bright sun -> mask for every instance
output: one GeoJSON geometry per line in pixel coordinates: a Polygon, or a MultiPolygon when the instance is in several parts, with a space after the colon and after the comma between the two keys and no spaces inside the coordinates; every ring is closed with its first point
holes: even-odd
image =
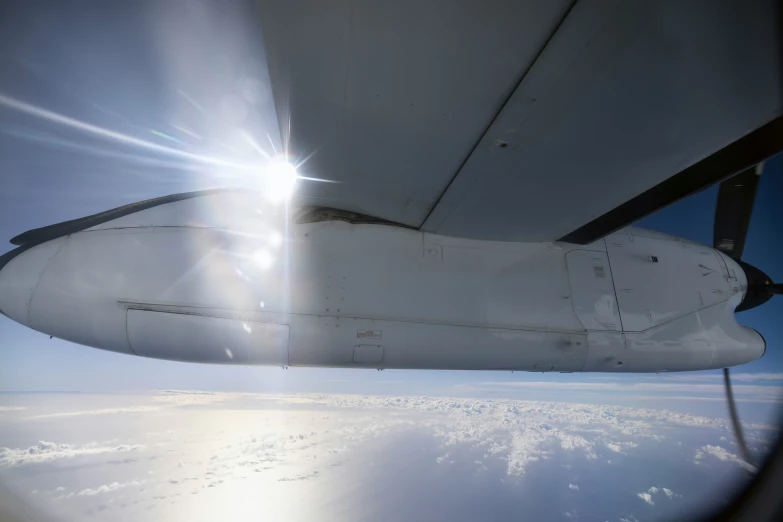
{"type": "Polygon", "coordinates": [[[265,185],[267,196],[272,202],[281,202],[287,200],[293,194],[298,177],[296,167],[281,157],[272,160],[265,170],[265,185]]]}

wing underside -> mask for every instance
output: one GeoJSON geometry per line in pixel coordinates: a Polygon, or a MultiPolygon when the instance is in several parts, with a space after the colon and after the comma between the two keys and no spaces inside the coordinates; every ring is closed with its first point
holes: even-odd
{"type": "MultiPolygon", "coordinates": [[[[294,202],[310,219],[329,219],[392,224],[450,236],[502,241],[561,241],[588,244],[669,204],[742,171],[783,150],[783,53],[777,0],[628,3],[619,0],[573,1],[569,0],[380,2],[259,0],[258,12],[277,119],[286,150],[295,156],[302,175],[337,183],[300,183],[294,202]]],[[[11,240],[22,249],[154,206],[213,193],[202,191],[157,198],[26,232],[11,240]]]]}
{"type": "Polygon", "coordinates": [[[305,174],[341,182],[306,185],[298,196],[300,204],[347,210],[445,235],[508,241],[593,240],[691,192],[712,184],[781,149],[780,117],[783,112],[780,36],[776,1],[631,3],[618,1],[432,2],[336,2],[261,0],[259,14],[278,121],[289,150],[307,160],[305,174]],[[659,186],[632,212],[615,210],[659,186]],[[702,162],[721,150],[734,161],[702,162]],[[681,182],[694,178],[694,168],[705,185],[681,182]],[[658,186],[684,172],[679,183],[658,186]],[[723,151],[734,143],[745,146],[723,151]]]}

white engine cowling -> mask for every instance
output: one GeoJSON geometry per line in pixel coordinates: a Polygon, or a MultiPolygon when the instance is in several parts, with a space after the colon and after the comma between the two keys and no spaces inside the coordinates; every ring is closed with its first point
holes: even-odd
{"type": "Polygon", "coordinates": [[[8,317],[42,332],[85,345],[134,355],[195,362],[313,366],[545,371],[614,371],[637,372],[692,370],[730,366],[754,360],[764,353],[761,335],[736,323],[732,312],[742,298],[745,283],[740,268],[707,247],[633,228],[586,247],[553,243],[502,243],[443,237],[396,226],[329,221],[289,225],[282,210],[259,205],[253,193],[219,192],[151,207],[30,247],[22,247],[0,270],[0,308],[8,317]]]}

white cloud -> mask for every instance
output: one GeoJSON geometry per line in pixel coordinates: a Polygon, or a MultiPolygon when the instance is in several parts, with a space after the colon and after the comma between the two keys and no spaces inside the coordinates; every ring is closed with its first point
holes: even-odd
{"type": "Polygon", "coordinates": [[[75,495],[80,496],[95,496],[104,493],[108,493],[131,486],[138,486],[143,484],[147,481],[140,481],[135,480],[124,483],[114,482],[102,485],[95,488],[88,488],[80,491],[75,495]]]}
{"type": "Polygon", "coordinates": [[[573,450],[580,449],[584,450],[589,458],[598,458],[591,450],[594,444],[588,441],[583,437],[576,435],[572,435],[561,433],[557,433],[557,437],[560,441],[561,448],[567,450],[573,450]]]}
{"type": "MultiPolygon", "coordinates": [[[[279,482],[296,481],[301,481],[309,479],[318,477],[319,471],[316,470],[310,473],[301,474],[296,476],[290,477],[283,477],[278,479],[279,482]]],[[[218,481],[221,482],[223,481],[218,481]]]]}
{"type": "Polygon", "coordinates": [[[11,411],[21,411],[27,409],[26,407],[14,406],[0,406],[0,412],[11,411]]]}
{"type": "MultiPolygon", "coordinates": [[[[731,380],[734,382],[756,382],[783,381],[783,373],[731,373],[731,380]]],[[[668,380],[677,381],[712,382],[710,381],[723,382],[723,377],[722,373],[685,373],[678,375],[669,375],[665,377],[668,380]]]]}
{"type": "Polygon", "coordinates": [[[80,446],[68,444],[59,444],[40,440],[37,445],[25,449],[0,447],[0,467],[14,467],[32,464],[36,464],[83,456],[107,453],[139,451],[145,449],[143,445],[131,445],[125,444],[113,446],[102,446],[95,443],[91,443],[80,446]]]}
{"type": "Polygon", "coordinates": [[[671,499],[678,498],[682,496],[678,494],[667,488],[662,488],[663,491],[666,496],[671,499]]]}
{"type": "MultiPolygon", "coordinates": [[[[783,373],[740,373],[736,374],[731,374],[731,381],[783,381],[783,373]]],[[[719,376],[721,378],[723,377],[719,376]]]]}
{"type": "MultiPolygon", "coordinates": [[[[450,419],[449,423],[435,425],[434,432],[444,445],[468,444],[482,449],[489,454],[506,459],[508,475],[523,475],[528,464],[543,459],[555,443],[562,449],[580,453],[587,459],[597,459],[594,449],[597,445],[606,446],[613,451],[634,449],[640,439],[660,440],[662,436],[654,432],[656,427],[678,425],[727,429],[728,420],[660,410],[599,405],[514,400],[449,398],[443,397],[394,397],[347,395],[302,394],[269,394],[265,399],[283,403],[320,405],[335,408],[412,410],[429,414],[446,414],[450,419]],[[632,437],[637,441],[609,442],[600,439],[609,434],[632,437]]],[[[748,428],[768,428],[768,426],[747,424],[748,428]]]]}
{"type": "MultiPolygon", "coordinates": [[[[722,397],[725,392],[723,384],[684,383],[676,381],[672,382],[567,382],[545,381],[540,382],[526,381],[490,381],[475,384],[479,389],[528,389],[562,391],[562,390],[606,392],[630,394],[649,393],[669,393],[692,394],[696,397],[703,396],[713,396],[722,397]]],[[[737,397],[757,401],[783,401],[783,394],[779,386],[765,385],[735,385],[732,389],[737,397]]]]}
{"type": "Polygon", "coordinates": [[[655,503],[652,499],[652,498],[651,494],[647,493],[638,493],[637,496],[645,502],[650,505],[655,505],[655,503]]]}
{"type": "Polygon", "coordinates": [[[135,407],[115,408],[110,408],[93,410],[89,410],[44,414],[27,417],[23,420],[36,420],[63,417],[81,416],[104,415],[128,413],[134,414],[143,413],[160,410],[160,407],[154,406],[133,406],[135,407]]]}
{"type": "Polygon", "coordinates": [[[249,394],[222,393],[193,390],[157,390],[152,398],[153,401],[176,406],[183,406],[204,405],[216,403],[246,396],[249,394]]]}
{"type": "MultiPolygon", "coordinates": [[[[535,474],[535,463],[568,452],[569,465],[578,470],[580,459],[591,466],[606,466],[606,451],[630,454],[646,441],[658,440],[674,426],[689,426],[719,430],[715,438],[728,428],[725,420],[653,409],[573,403],[496,399],[471,399],[440,397],[399,397],[311,394],[226,394],[168,390],[155,393],[156,406],[137,412],[154,420],[154,427],[142,431],[149,454],[140,455],[136,465],[117,467],[117,474],[133,468],[134,475],[102,475],[98,482],[72,482],[80,485],[103,484],[81,490],[55,491],[37,484],[41,497],[73,498],[68,505],[102,502],[116,509],[120,494],[137,498],[131,477],[144,476],[149,484],[138,487],[138,494],[150,498],[169,492],[198,495],[249,477],[277,482],[326,480],[330,472],[352,461],[352,449],[378,436],[406,429],[426,430],[439,444],[438,453],[422,453],[430,465],[471,464],[478,474],[502,465],[507,476],[535,474]],[[224,421],[242,409],[241,423],[224,421]],[[157,411],[169,411],[183,407],[176,415],[159,415],[157,411]],[[141,466],[155,456],[154,471],[141,466]],[[227,407],[206,405],[230,401],[240,401],[227,407]],[[174,419],[199,419],[178,426],[174,419]],[[600,462],[589,462],[604,454],[600,462]]],[[[42,442],[32,448],[0,449],[0,466],[9,467],[100,453],[142,450],[146,447],[109,442],[74,445],[42,442]]],[[[657,484],[636,496],[650,505],[666,503],[679,495],[657,484]]],[[[128,455],[104,457],[105,461],[119,461],[128,455]]],[[[579,491],[581,485],[567,482],[569,490],[579,491]]],[[[672,450],[681,451],[673,440],[667,439],[672,450]]],[[[577,474],[567,474],[565,480],[578,480],[577,474]]],[[[629,465],[621,458],[613,466],[629,465]]],[[[707,449],[699,459],[712,455],[707,449]]],[[[102,417],[91,422],[106,422],[102,417]]]]}
{"type": "Polygon", "coordinates": [[[694,458],[694,462],[698,463],[703,460],[706,455],[710,455],[724,462],[734,462],[741,467],[752,472],[756,472],[757,468],[724,448],[720,446],[710,445],[706,445],[698,449],[694,458]]]}
{"type": "Polygon", "coordinates": [[[651,505],[654,505],[653,496],[661,492],[662,492],[670,499],[682,497],[671,490],[667,488],[661,488],[653,486],[648,489],[646,493],[638,493],[637,496],[638,496],[651,505]]]}
{"type": "MultiPolygon", "coordinates": [[[[561,449],[578,453],[587,459],[597,459],[595,447],[607,445],[601,439],[608,434],[639,438],[655,437],[655,427],[672,423],[701,426],[715,425],[713,419],[661,411],[608,406],[530,401],[416,397],[394,397],[310,394],[234,394],[168,390],[156,392],[154,400],[176,407],[212,403],[241,398],[294,404],[363,410],[394,409],[443,416],[432,421],[431,428],[444,446],[467,444],[480,448],[487,454],[506,460],[507,474],[523,475],[528,464],[547,457],[555,445],[561,449]]],[[[384,432],[392,426],[412,422],[389,416],[383,421],[373,418],[338,437],[324,434],[299,434],[287,441],[275,443],[276,458],[285,459],[294,454],[297,443],[306,439],[313,448],[321,448],[322,455],[338,455],[365,439],[384,432]]],[[[220,451],[213,456],[223,465],[239,461],[255,462],[248,455],[257,450],[260,443],[248,443],[246,452],[220,451]]],[[[627,441],[608,443],[611,450],[633,448],[638,443],[627,441]]],[[[99,451],[99,448],[85,448],[81,451],[99,451]]],[[[448,462],[446,454],[438,462],[448,462]]],[[[265,465],[259,464],[253,468],[262,469],[265,465]]]]}

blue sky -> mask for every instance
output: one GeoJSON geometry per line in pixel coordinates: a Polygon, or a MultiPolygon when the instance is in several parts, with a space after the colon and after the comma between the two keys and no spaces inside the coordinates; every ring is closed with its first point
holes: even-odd
{"type": "MultiPolygon", "coordinates": [[[[29,108],[19,111],[19,101],[163,146],[179,146],[181,141],[198,144],[200,153],[223,154],[238,147],[231,132],[232,122],[242,110],[253,126],[250,132],[279,142],[258,35],[248,26],[233,27],[228,39],[221,22],[191,14],[181,23],[197,27],[199,39],[177,33],[176,22],[163,33],[150,13],[128,7],[119,25],[100,24],[101,11],[78,11],[54,3],[47,18],[36,16],[34,8],[20,9],[12,24],[7,19],[0,32],[0,170],[4,186],[0,194],[0,240],[7,240],[24,230],[86,215],[149,197],[216,186],[244,184],[242,179],[227,178],[220,171],[114,142],[32,115],[29,108]],[[236,107],[234,93],[256,98],[251,107],[236,107]],[[181,44],[174,55],[165,51],[175,39],[181,44]]],[[[388,393],[454,393],[511,394],[514,388],[487,386],[489,382],[525,381],[566,383],[583,382],[652,382],[656,376],[536,375],[477,372],[381,372],[375,371],[223,367],[168,362],[131,357],[78,346],[32,331],[0,316],[0,388],[7,390],[135,390],[155,388],[196,388],[263,391],[278,390],[388,393]]],[[[783,223],[783,210],[775,201],[783,191],[783,161],[780,157],[768,162],[760,187],[743,259],[765,270],[774,280],[783,280],[783,256],[777,224],[783,223]]],[[[643,220],[638,225],[709,244],[717,189],[713,188],[669,207],[643,220]]],[[[780,297],[759,308],[739,315],[739,321],[762,332],[769,346],[765,357],[738,370],[743,373],[778,373],[782,370],[783,301],[780,297]]],[[[584,391],[563,388],[566,397],[584,397],[584,391]]],[[[722,415],[722,404],[713,411],[722,415]]],[[[7,242],[0,252],[11,249],[7,242]]]]}

